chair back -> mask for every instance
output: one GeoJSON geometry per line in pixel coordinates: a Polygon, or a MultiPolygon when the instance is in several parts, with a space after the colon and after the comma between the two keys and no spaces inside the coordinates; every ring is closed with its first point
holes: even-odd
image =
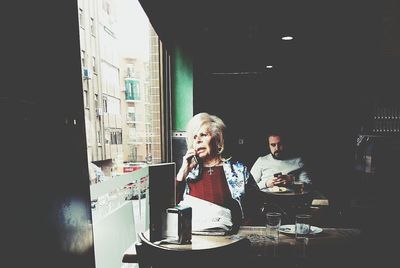
{"type": "Polygon", "coordinates": [[[224,267],[244,267],[249,265],[250,247],[250,241],[247,239],[241,239],[225,245],[217,247],[202,249],[184,249],[168,248],[161,245],[157,245],[151,242],[145,237],[143,233],[139,233],[139,241],[135,244],[138,257],[139,268],[144,268],[153,267],[151,268],[168,267],[180,268],[187,267],[203,267],[220,268],[222,263],[224,267]]]}

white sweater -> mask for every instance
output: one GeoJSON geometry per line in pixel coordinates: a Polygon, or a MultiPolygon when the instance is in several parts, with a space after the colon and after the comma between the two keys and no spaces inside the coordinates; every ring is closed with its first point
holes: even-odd
{"type": "Polygon", "coordinates": [[[252,167],[250,172],[254,178],[260,189],[267,187],[265,184],[267,179],[271,178],[275,174],[280,172],[284,175],[291,174],[295,176],[295,181],[300,181],[306,184],[311,184],[311,180],[308,175],[304,168],[304,164],[301,157],[292,158],[290,159],[280,160],[273,158],[271,154],[269,154],[264,156],[260,156],[256,161],[252,167]]]}

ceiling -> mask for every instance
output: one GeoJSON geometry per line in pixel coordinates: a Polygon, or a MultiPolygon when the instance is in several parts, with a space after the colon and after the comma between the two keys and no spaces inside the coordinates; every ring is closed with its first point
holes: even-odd
{"type": "MultiPolygon", "coordinates": [[[[351,57],[355,60],[361,59],[368,55],[381,52],[384,23],[390,23],[392,27],[386,27],[393,33],[400,32],[399,21],[400,12],[398,2],[394,0],[376,1],[347,1],[341,0],[331,1],[309,0],[268,0],[264,1],[246,0],[235,1],[219,0],[187,0],[183,1],[175,0],[164,1],[150,0],[139,0],[155,29],[166,46],[170,48],[179,45],[191,50],[195,58],[211,72],[264,72],[266,65],[272,65],[276,68],[288,68],[287,66],[317,65],[329,59],[338,62],[342,59],[351,57]],[[290,35],[295,36],[293,41],[282,41],[281,36],[290,35]]],[[[400,46],[399,35],[394,34],[398,37],[393,38],[400,46]]]]}

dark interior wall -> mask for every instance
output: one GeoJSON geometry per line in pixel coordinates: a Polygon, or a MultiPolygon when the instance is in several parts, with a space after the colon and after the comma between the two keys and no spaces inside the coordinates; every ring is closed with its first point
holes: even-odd
{"type": "Polygon", "coordinates": [[[1,63],[3,68],[0,96],[1,147],[2,209],[1,237],[3,246],[2,263],[12,267],[95,267],[94,260],[93,240],[84,123],[80,60],[78,13],[76,1],[37,1],[20,3],[9,1],[3,7],[7,12],[0,19],[3,26],[2,37],[1,63]]]}
{"type": "Polygon", "coordinates": [[[197,57],[194,70],[194,112],[206,111],[219,115],[224,120],[228,127],[227,131],[226,152],[251,167],[258,156],[268,153],[265,140],[266,131],[276,125],[285,128],[299,153],[304,156],[313,177],[315,185],[329,195],[343,199],[347,198],[353,189],[345,192],[343,185],[350,185],[354,179],[354,155],[356,138],[362,126],[370,120],[374,102],[378,101],[385,102],[394,100],[394,88],[400,85],[397,73],[399,65],[398,58],[385,56],[383,52],[383,36],[382,14],[371,6],[356,14],[357,20],[352,16],[341,17],[342,21],[335,26],[333,21],[329,32],[321,36],[325,38],[311,49],[304,49],[304,54],[299,51],[293,58],[283,62],[270,71],[257,74],[215,74],[204,56],[197,57]],[[239,144],[239,140],[243,140],[243,144],[239,144]]]}
{"type": "Polygon", "coordinates": [[[200,111],[206,111],[219,115],[228,126],[226,134],[226,154],[230,155],[251,167],[258,156],[267,154],[268,152],[265,136],[268,130],[276,126],[286,129],[294,147],[309,161],[309,165],[315,174],[315,183],[325,185],[330,181],[336,181],[346,179],[341,174],[348,174],[353,154],[353,147],[357,123],[353,111],[358,109],[356,105],[356,94],[347,91],[351,90],[351,81],[346,81],[345,85],[325,81],[340,80],[336,72],[326,78],[317,80],[318,74],[292,74],[288,72],[282,74],[250,75],[216,75],[202,76],[200,81],[195,80],[195,110],[200,111]],[[244,140],[241,145],[238,140],[244,140]]]}
{"type": "Polygon", "coordinates": [[[258,156],[266,153],[265,132],[274,124],[282,124],[295,142],[296,148],[305,158],[314,175],[314,183],[325,192],[341,198],[351,194],[353,188],[346,192],[353,180],[355,141],[357,134],[371,124],[374,104],[397,103],[396,91],[399,87],[400,25],[398,1],[388,0],[356,1],[332,1],[328,3],[316,1],[263,1],[264,7],[249,1],[240,1],[236,4],[223,2],[191,1],[182,4],[179,0],[161,4],[156,1],[141,1],[164,42],[171,47],[181,42],[189,46],[193,54],[193,114],[205,111],[219,116],[227,123],[226,142],[226,156],[232,156],[251,167],[258,156]],[[296,35],[293,43],[280,44],[280,36],[288,30],[296,35]],[[259,74],[222,74],[220,73],[255,71],[259,74]],[[263,69],[270,59],[275,66],[271,71],[263,69]]]}
{"type": "Polygon", "coordinates": [[[347,202],[354,189],[347,187],[354,184],[354,156],[357,136],[362,126],[367,124],[371,117],[374,102],[398,103],[393,93],[393,85],[400,85],[394,71],[397,67],[385,61],[378,61],[371,58],[378,66],[363,65],[363,61],[354,63],[347,68],[342,68],[339,63],[333,66],[320,69],[311,67],[301,70],[286,71],[280,74],[248,75],[213,75],[201,73],[195,80],[195,112],[206,111],[220,116],[228,126],[226,134],[226,155],[236,158],[251,167],[258,156],[268,153],[265,138],[266,131],[276,125],[284,128],[293,142],[294,149],[304,156],[317,187],[340,202],[347,202]],[[238,143],[241,138],[243,144],[238,143]]]}
{"type": "MultiPolygon", "coordinates": [[[[194,112],[207,111],[221,116],[228,126],[227,135],[226,153],[237,158],[251,167],[258,156],[268,153],[265,140],[265,134],[267,130],[277,124],[285,128],[299,153],[304,156],[313,175],[314,183],[327,194],[344,200],[356,189],[347,187],[354,183],[354,156],[357,134],[371,122],[374,105],[387,103],[400,104],[395,96],[395,88],[399,88],[399,51],[394,44],[398,40],[399,26],[398,15],[388,16],[398,10],[398,5],[387,6],[390,2],[364,1],[348,3],[334,7],[325,13],[315,5],[316,13],[311,15],[307,26],[313,30],[309,35],[305,32],[294,43],[294,48],[284,53],[281,61],[277,61],[273,69],[256,74],[219,74],[213,73],[218,56],[210,46],[209,53],[213,57],[207,57],[208,52],[202,52],[195,58],[194,71],[194,112]],[[243,144],[239,144],[239,140],[243,140],[243,144]],[[308,41],[302,40],[304,36],[308,41]]],[[[237,63],[248,52],[232,49],[235,45],[235,38],[224,44],[229,52],[229,63],[237,63]]],[[[229,73],[229,64],[221,65],[217,67],[222,71],[223,65],[229,73]]],[[[241,71],[252,71],[249,67],[241,71]]]]}

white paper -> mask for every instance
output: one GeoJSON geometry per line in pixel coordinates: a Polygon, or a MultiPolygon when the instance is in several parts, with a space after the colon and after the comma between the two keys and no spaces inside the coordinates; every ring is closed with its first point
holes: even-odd
{"type": "Polygon", "coordinates": [[[212,232],[231,231],[233,224],[231,218],[231,211],[226,208],[210,202],[188,195],[186,195],[184,200],[178,205],[192,207],[192,232],[212,232]]]}

